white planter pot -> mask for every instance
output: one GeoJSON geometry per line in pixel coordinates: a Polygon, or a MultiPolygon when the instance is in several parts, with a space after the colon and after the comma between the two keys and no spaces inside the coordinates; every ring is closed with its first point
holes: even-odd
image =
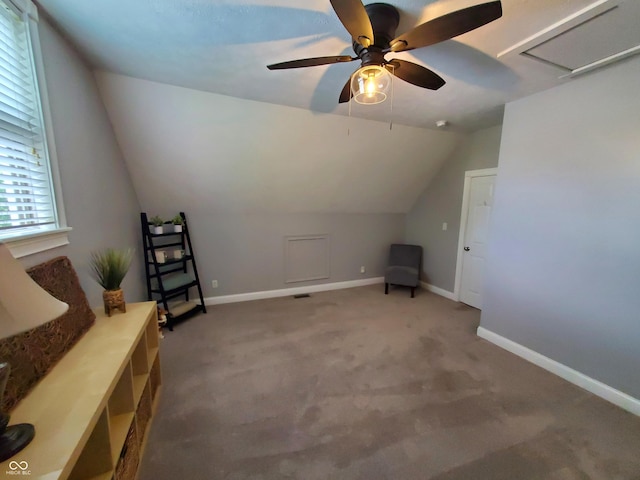
{"type": "Polygon", "coordinates": [[[175,224],[173,225],[174,229],[174,233],[175,232],[177,233],[182,232],[183,228],[184,227],[180,224],[175,224]]]}
{"type": "Polygon", "coordinates": [[[152,228],[152,232],[155,234],[162,234],[163,232],[164,231],[162,226],[153,226],[152,228]]]}

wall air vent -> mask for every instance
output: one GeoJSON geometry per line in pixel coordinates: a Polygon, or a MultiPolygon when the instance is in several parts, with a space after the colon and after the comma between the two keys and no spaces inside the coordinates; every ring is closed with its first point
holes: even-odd
{"type": "Polygon", "coordinates": [[[618,61],[640,52],[640,0],[600,0],[588,6],[498,54],[497,58],[518,55],[533,59],[558,68],[562,71],[560,78],[576,76],[618,61]]]}

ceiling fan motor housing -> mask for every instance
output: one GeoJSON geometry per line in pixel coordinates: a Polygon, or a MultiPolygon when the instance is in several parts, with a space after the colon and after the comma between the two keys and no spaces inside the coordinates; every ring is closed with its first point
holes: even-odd
{"type": "MultiPolygon", "coordinates": [[[[380,79],[389,74],[415,86],[432,90],[437,90],[446,84],[445,80],[433,71],[421,65],[399,58],[385,60],[385,53],[398,53],[428,46],[448,40],[480,27],[501,17],[502,13],[501,0],[495,0],[454,11],[423,23],[396,37],[396,32],[400,19],[399,11],[392,5],[385,3],[374,3],[364,6],[360,0],[330,0],[333,9],[353,40],[353,47],[356,57],[346,55],[317,57],[290,61],[267,65],[270,70],[275,70],[319,66],[361,60],[361,66],[344,85],[339,97],[339,103],[348,102],[356,90],[353,86],[354,79],[362,80],[358,86],[364,93],[367,99],[374,98],[371,92],[382,87],[380,79]]],[[[372,101],[363,101],[362,103],[379,103],[372,101]]]]}
{"type": "Polygon", "coordinates": [[[372,44],[366,49],[357,42],[352,43],[355,54],[362,59],[363,65],[374,64],[380,65],[384,62],[382,51],[389,48],[390,41],[396,37],[396,30],[399,24],[400,16],[398,11],[394,6],[384,3],[373,3],[365,6],[365,9],[370,20],[374,34],[374,38],[372,44]]]}

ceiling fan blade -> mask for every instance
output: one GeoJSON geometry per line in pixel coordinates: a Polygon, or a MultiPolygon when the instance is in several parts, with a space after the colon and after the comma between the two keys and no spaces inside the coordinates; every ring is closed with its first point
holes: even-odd
{"type": "Polygon", "coordinates": [[[397,77],[407,82],[420,87],[432,90],[436,90],[442,87],[447,82],[434,72],[424,67],[411,62],[398,59],[393,59],[387,63],[387,69],[397,77]],[[393,68],[389,68],[390,64],[393,68]]]}
{"type": "Polygon", "coordinates": [[[435,44],[452,38],[475,29],[501,17],[502,9],[500,1],[494,1],[459,10],[426,22],[399,36],[390,42],[390,50],[394,52],[406,51],[435,44]]]}
{"type": "Polygon", "coordinates": [[[351,35],[353,40],[366,48],[370,46],[374,41],[374,35],[372,25],[364,6],[360,0],[330,0],[334,10],[344,26],[351,35]]]}
{"type": "Polygon", "coordinates": [[[353,95],[352,96],[351,86],[351,82],[352,76],[350,76],[343,88],[340,94],[339,99],[339,103],[344,103],[349,102],[349,101],[353,95]]]}
{"type": "Polygon", "coordinates": [[[350,62],[359,58],[353,58],[349,56],[328,56],[326,57],[319,57],[288,61],[269,65],[266,66],[270,70],[289,69],[325,65],[346,62],[350,62]]]}

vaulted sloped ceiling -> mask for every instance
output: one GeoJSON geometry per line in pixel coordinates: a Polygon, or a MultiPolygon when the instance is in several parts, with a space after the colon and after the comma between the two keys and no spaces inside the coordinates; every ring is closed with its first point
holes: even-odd
{"type": "MultiPolygon", "coordinates": [[[[134,0],[37,0],[41,8],[95,69],[104,73],[97,74],[102,93],[144,209],[200,209],[207,212],[357,212],[376,213],[407,212],[442,163],[448,158],[462,134],[500,123],[504,103],[562,83],[563,68],[514,54],[496,59],[497,54],[592,5],[618,9],[619,17],[629,21],[608,23],[602,43],[613,43],[611,37],[621,31],[637,32],[638,0],[502,0],[502,18],[448,41],[398,54],[398,58],[425,65],[444,77],[447,84],[437,91],[424,90],[404,82],[394,82],[392,101],[382,103],[383,111],[337,103],[338,93],[357,64],[342,64],[273,72],[266,69],[266,64],[301,58],[351,53],[351,39],[327,0],[134,0]],[[436,120],[449,120],[448,131],[434,130],[436,120]]],[[[400,13],[399,34],[419,24],[486,0],[392,0],[400,13]]]]}
{"type": "MultiPolygon", "coordinates": [[[[348,116],[348,105],[338,104],[339,93],[358,62],[283,71],[267,71],[266,64],[310,57],[353,54],[350,37],[327,0],[105,0],[37,0],[40,5],[91,64],[99,70],[246,99],[348,116]]],[[[548,64],[514,56],[497,59],[499,53],[556,22],[600,0],[502,0],[503,18],[448,41],[398,54],[398,58],[428,67],[444,78],[447,84],[437,91],[426,90],[401,81],[395,82],[393,99],[396,123],[433,129],[437,119],[449,119],[451,129],[470,132],[501,123],[504,103],[559,84],[559,69],[548,64]]],[[[421,23],[489,0],[391,0],[400,13],[399,35],[421,23]]],[[[384,121],[373,110],[364,110],[354,116],[384,121]]],[[[628,0],[624,7],[640,2],[628,0]]],[[[620,0],[607,0],[612,3],[625,3],[620,0]]]]}
{"type": "Polygon", "coordinates": [[[124,154],[143,209],[158,211],[173,211],[179,208],[195,212],[217,213],[238,212],[290,213],[303,212],[406,213],[440,166],[451,155],[462,134],[423,129],[336,115],[316,113],[301,109],[246,100],[98,71],[96,77],[119,142],[124,154]]]}

